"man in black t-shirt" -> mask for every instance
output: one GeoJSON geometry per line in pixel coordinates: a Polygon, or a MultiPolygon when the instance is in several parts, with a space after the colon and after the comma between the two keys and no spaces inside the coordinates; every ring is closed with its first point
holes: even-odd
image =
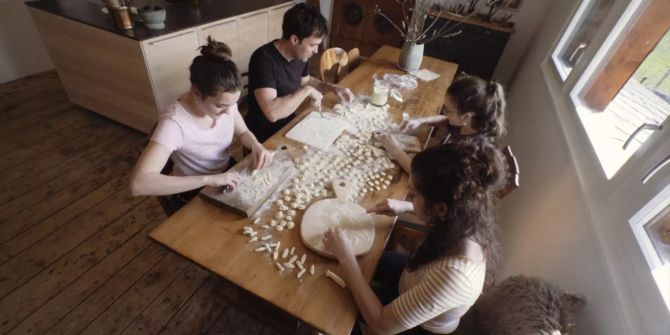
{"type": "Polygon", "coordinates": [[[302,3],[296,5],[285,13],[282,25],[282,38],[261,46],[251,56],[249,66],[249,111],[244,121],[260,142],[263,142],[291,121],[296,110],[305,99],[309,98],[314,108],[320,111],[323,92],[332,91],[343,101],[353,101],[353,94],[349,89],[333,84],[323,82],[309,75],[307,62],[310,57],[318,52],[318,47],[321,43],[323,35],[328,34],[326,20],[315,7],[302,3]]]}

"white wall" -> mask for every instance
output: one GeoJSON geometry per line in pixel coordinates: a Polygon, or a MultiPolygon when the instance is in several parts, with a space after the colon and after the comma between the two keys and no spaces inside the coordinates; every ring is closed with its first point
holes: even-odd
{"type": "MultiPolygon", "coordinates": [[[[334,0],[320,0],[320,10],[321,14],[325,17],[328,23],[329,32],[332,28],[332,12],[333,4],[334,0]]],[[[325,47],[328,48],[329,46],[329,39],[330,33],[326,36],[324,36],[323,42],[325,47]]]]}
{"type": "MultiPolygon", "coordinates": [[[[590,299],[580,315],[577,334],[630,334],[621,311],[607,265],[587,207],[576,169],[556,113],[570,113],[570,110],[555,110],[540,65],[545,58],[578,0],[552,1],[545,15],[535,22],[542,22],[526,56],[520,55],[523,61],[519,66],[512,87],[508,90],[509,112],[509,131],[508,140],[520,163],[521,187],[504,199],[500,215],[501,226],[503,231],[504,259],[498,275],[499,280],[513,274],[536,275],[552,281],[564,289],[584,294],[590,299]]],[[[529,5],[532,1],[526,0],[523,5],[529,5]]]]}
{"type": "MultiPolygon", "coordinates": [[[[541,28],[540,24],[547,9],[552,1],[550,0],[526,0],[522,2],[518,12],[509,20],[515,23],[515,31],[510,38],[501,57],[492,77],[495,80],[507,85],[511,84],[520,64],[522,64],[532,41],[536,34],[541,28]]],[[[509,12],[502,13],[502,9],[499,14],[496,14],[496,17],[502,14],[513,13],[509,12]]]]}
{"type": "Polygon", "coordinates": [[[10,81],[54,68],[51,60],[25,5],[22,0],[0,0],[0,83],[4,83],[10,81]]]}
{"type": "MultiPolygon", "coordinates": [[[[500,59],[492,78],[506,85],[511,83],[519,65],[523,60],[534,37],[541,26],[541,21],[552,0],[523,0],[518,11],[512,11],[501,9],[494,15],[494,19],[513,14],[510,21],[515,23],[514,27],[515,31],[511,36],[500,59]]],[[[479,13],[485,13],[489,10],[486,5],[486,1],[480,1],[477,8],[479,13]]],[[[455,5],[460,4],[467,4],[468,0],[451,0],[451,4],[455,5]]]]}

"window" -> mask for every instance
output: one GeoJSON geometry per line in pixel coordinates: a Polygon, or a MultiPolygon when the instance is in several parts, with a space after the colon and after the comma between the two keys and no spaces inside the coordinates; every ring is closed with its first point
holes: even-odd
{"type": "Polygon", "coordinates": [[[670,308],[670,186],[666,186],[666,188],[647,204],[629,220],[629,223],[646,259],[651,271],[653,278],[657,285],[666,305],[670,308]]]}
{"type": "Polygon", "coordinates": [[[583,187],[588,209],[592,215],[594,226],[605,255],[624,314],[633,333],[650,333],[649,329],[668,329],[670,320],[664,312],[670,313],[670,120],[670,9],[667,0],[579,0],[572,16],[568,21],[543,65],[543,69],[559,120],[583,187]]]}
{"type": "Polygon", "coordinates": [[[560,75],[563,80],[570,74],[574,66],[580,61],[586,50],[592,43],[595,35],[613,6],[614,0],[585,0],[576,14],[576,18],[568,29],[569,33],[565,34],[557,49],[553,56],[556,65],[560,75]]]}
{"type": "Polygon", "coordinates": [[[665,35],[652,51],[645,58],[638,68],[623,85],[602,111],[590,106],[586,94],[579,94],[576,103],[580,117],[586,129],[607,178],[612,178],[624,164],[644,143],[653,133],[661,128],[670,114],[670,33],[666,31],[665,35]]]}
{"type": "Polygon", "coordinates": [[[562,81],[566,83],[573,77],[574,86],[568,87],[572,101],[607,178],[612,178],[654,132],[662,128],[670,113],[670,40],[667,4],[662,0],[633,1],[615,0],[584,0],[575,15],[551,57],[562,81]],[[611,30],[606,28],[607,19],[617,18],[613,13],[622,2],[627,8],[611,30]],[[573,74],[573,70],[580,66],[581,70],[573,74]],[[642,8],[636,15],[632,15],[638,8],[642,8]]]}

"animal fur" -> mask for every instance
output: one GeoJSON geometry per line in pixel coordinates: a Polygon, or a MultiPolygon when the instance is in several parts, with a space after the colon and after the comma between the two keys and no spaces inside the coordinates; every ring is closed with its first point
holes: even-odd
{"type": "Polygon", "coordinates": [[[569,334],[575,324],[576,313],[585,303],[585,298],[581,295],[568,293],[545,280],[518,275],[505,279],[490,292],[481,298],[474,307],[476,334],[517,335],[550,335],[569,334]]]}

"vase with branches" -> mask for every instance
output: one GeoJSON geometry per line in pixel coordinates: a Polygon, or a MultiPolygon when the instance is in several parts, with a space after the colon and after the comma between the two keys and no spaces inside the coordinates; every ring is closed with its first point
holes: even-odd
{"type": "MultiPolygon", "coordinates": [[[[423,48],[424,44],[438,38],[448,38],[461,34],[459,27],[462,22],[442,18],[442,14],[449,8],[453,0],[396,0],[402,11],[402,18],[400,23],[394,22],[378,5],[375,9],[376,14],[381,16],[387,20],[400,34],[404,41],[399,61],[399,66],[408,71],[418,70],[423,56],[423,48]]],[[[466,16],[471,16],[476,14],[475,8],[479,0],[471,0],[466,16]]]]}

